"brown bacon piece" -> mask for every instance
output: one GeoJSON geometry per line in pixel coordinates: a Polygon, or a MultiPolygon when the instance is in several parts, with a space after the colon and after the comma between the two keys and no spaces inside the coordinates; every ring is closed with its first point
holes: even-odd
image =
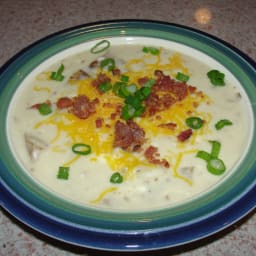
{"type": "Polygon", "coordinates": [[[63,109],[67,108],[72,107],[73,103],[73,100],[71,98],[67,97],[61,97],[63,98],[59,98],[56,104],[56,105],[58,109],[63,109]]]}
{"type": "Polygon", "coordinates": [[[115,76],[120,76],[121,74],[121,70],[117,68],[115,68],[112,70],[112,74],[115,76]]]}
{"type": "Polygon", "coordinates": [[[158,125],[158,126],[162,128],[166,128],[172,130],[174,130],[176,128],[177,124],[170,122],[171,123],[166,123],[158,125]]]}
{"type": "Polygon", "coordinates": [[[190,138],[193,132],[192,133],[192,129],[188,129],[186,130],[181,132],[177,137],[180,142],[184,142],[186,140],[190,138]]]}
{"type": "Polygon", "coordinates": [[[99,61],[97,60],[93,60],[95,61],[92,61],[89,65],[90,68],[94,68],[98,66],[99,65],[99,61]]]}
{"type": "Polygon", "coordinates": [[[43,104],[48,104],[46,105],[51,106],[51,104],[50,100],[47,100],[44,102],[34,104],[31,106],[29,107],[32,109],[39,109],[39,107],[43,104]]]}
{"type": "Polygon", "coordinates": [[[148,113],[150,117],[158,112],[159,112],[169,108],[172,105],[177,101],[169,94],[159,95],[158,96],[157,92],[153,91],[146,100],[145,102],[147,114],[148,113]]]}
{"type": "Polygon", "coordinates": [[[160,153],[159,155],[158,148],[153,146],[149,146],[145,151],[144,154],[145,158],[151,163],[153,164],[160,165],[166,168],[169,168],[170,166],[169,162],[165,159],[159,159],[160,153]]]}
{"type": "Polygon", "coordinates": [[[89,77],[89,74],[83,70],[81,69],[77,71],[71,75],[70,80],[81,80],[87,77],[89,77]]]}
{"type": "Polygon", "coordinates": [[[148,77],[143,77],[138,79],[138,84],[142,86],[149,80],[148,77]]]}
{"type": "Polygon", "coordinates": [[[91,114],[95,112],[95,105],[97,104],[97,100],[90,101],[88,97],[84,95],[80,95],[76,97],[74,97],[73,106],[72,110],[71,111],[74,115],[81,119],[85,119],[89,117],[91,114]]]}
{"type": "Polygon", "coordinates": [[[95,121],[96,128],[101,128],[103,124],[103,121],[105,121],[101,118],[97,118],[95,121]]]}
{"type": "Polygon", "coordinates": [[[130,120],[125,123],[118,121],[116,122],[115,127],[114,147],[120,147],[125,150],[132,152],[137,151],[141,148],[142,145],[145,141],[145,133],[143,129],[139,127],[136,123],[130,120]]]}

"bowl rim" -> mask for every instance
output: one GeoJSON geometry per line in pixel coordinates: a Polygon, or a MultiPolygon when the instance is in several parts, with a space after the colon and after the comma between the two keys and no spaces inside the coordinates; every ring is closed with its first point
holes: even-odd
{"type": "MultiPolygon", "coordinates": [[[[65,208],[63,203],[57,207],[64,207],[65,210],[60,214],[58,211],[58,217],[55,216],[56,206],[45,199],[40,198],[40,194],[35,198],[23,185],[17,177],[11,177],[5,165],[5,158],[9,152],[5,152],[0,159],[0,169],[4,170],[0,178],[0,188],[7,197],[1,199],[1,205],[22,221],[28,224],[33,222],[27,218],[20,212],[18,212],[17,205],[23,206],[48,221],[50,221],[62,227],[73,229],[89,233],[91,232],[95,233],[99,236],[104,235],[110,237],[116,235],[127,237],[128,235],[132,239],[139,236],[142,241],[147,236],[155,237],[157,233],[168,233],[183,230],[194,225],[205,222],[210,219],[214,219],[219,215],[224,217],[223,213],[229,211],[234,211],[232,207],[243,199],[247,201],[246,202],[243,209],[239,209],[240,214],[234,212],[229,221],[225,218],[225,222],[221,221],[219,225],[213,225],[206,231],[192,234],[198,239],[217,231],[233,223],[255,207],[256,201],[251,195],[255,188],[256,180],[253,174],[252,168],[255,169],[255,161],[251,155],[250,160],[250,164],[246,167],[252,170],[245,177],[240,177],[240,186],[244,187],[242,193],[237,194],[237,189],[230,191],[224,190],[221,201],[212,199],[211,205],[204,205],[204,212],[198,209],[188,212],[192,215],[188,219],[186,214],[175,215],[175,219],[171,219],[172,211],[164,212],[166,210],[155,211],[151,214],[148,212],[141,212],[138,214],[121,214],[122,218],[120,220],[120,213],[117,214],[112,212],[109,214],[104,211],[96,212],[89,209],[85,214],[79,211],[76,214],[70,215],[69,209],[65,208]],[[108,216],[102,222],[102,213],[108,216]],[[12,198],[13,202],[11,204],[7,198],[12,198]],[[118,217],[117,220],[113,220],[113,216],[118,217]],[[41,210],[46,206],[47,210],[41,210]],[[234,200],[229,200],[230,196],[234,200]]],[[[41,53],[53,42],[57,45],[65,42],[64,47],[68,47],[68,43],[82,35],[89,37],[109,31],[117,33],[125,29],[131,33],[138,31],[142,34],[141,30],[167,33],[173,33],[172,37],[185,34],[191,36],[193,40],[200,39],[211,43],[210,47],[218,51],[222,50],[223,56],[227,55],[228,59],[232,53],[232,58],[241,64],[246,64],[247,71],[247,75],[255,79],[255,70],[256,66],[255,62],[239,50],[227,43],[215,37],[203,32],[187,27],[170,23],[147,20],[117,20],[113,21],[106,21],[86,24],[67,29],[61,31],[50,35],[32,44],[17,54],[6,63],[0,70],[0,99],[3,99],[3,93],[6,88],[3,84],[9,81],[11,72],[18,72],[21,65],[29,62],[34,51],[41,53]]],[[[90,247],[108,249],[106,244],[99,246],[96,241],[78,243],[71,238],[67,239],[67,235],[54,235],[48,229],[36,228],[41,225],[33,223],[32,227],[51,236],[73,243],[90,247]]],[[[161,245],[161,248],[177,245],[179,242],[165,241],[166,245],[161,245]]],[[[128,249],[123,245],[124,241],[120,239],[118,250],[133,250],[132,248],[128,249]]],[[[142,242],[139,246],[141,248],[150,245],[142,242]]],[[[1,118],[3,121],[4,110],[0,111],[1,118]]],[[[5,132],[0,133],[0,138],[4,139],[5,132]]],[[[181,242],[183,243],[194,240],[191,235],[189,240],[181,242]]],[[[256,111],[254,108],[254,124],[255,122],[256,111]]],[[[250,88],[252,92],[255,92],[255,88],[250,88]]],[[[154,246],[159,249],[159,244],[154,246]]],[[[251,140],[256,141],[255,136],[251,140]]],[[[181,208],[180,213],[185,209],[181,208]]],[[[111,250],[118,249],[112,247],[111,250]]],[[[14,93],[11,90],[9,94],[14,93]]]]}

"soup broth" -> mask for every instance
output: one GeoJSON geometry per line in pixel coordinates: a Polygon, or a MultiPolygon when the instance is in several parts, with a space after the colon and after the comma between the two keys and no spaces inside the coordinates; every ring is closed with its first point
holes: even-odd
{"type": "Polygon", "coordinates": [[[235,166],[240,160],[248,139],[248,119],[246,97],[240,87],[222,70],[204,63],[195,58],[174,50],[143,44],[134,44],[112,45],[106,40],[100,42],[94,47],[60,59],[43,70],[33,74],[33,78],[25,80],[12,101],[9,116],[9,128],[11,143],[18,158],[28,173],[36,180],[55,194],[82,205],[105,209],[132,210],[154,209],[184,202],[210,189],[233,171],[235,166]],[[209,74],[214,69],[221,84],[214,85],[209,74]]]}

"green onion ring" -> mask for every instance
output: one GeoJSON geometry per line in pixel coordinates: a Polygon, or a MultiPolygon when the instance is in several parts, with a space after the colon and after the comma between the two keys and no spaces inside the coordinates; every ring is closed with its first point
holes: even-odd
{"type": "Polygon", "coordinates": [[[196,157],[200,158],[206,161],[209,161],[211,158],[211,156],[208,152],[204,151],[198,151],[196,155],[196,157]]]}
{"type": "Polygon", "coordinates": [[[224,162],[221,159],[217,158],[214,158],[210,159],[207,163],[207,168],[209,172],[215,175],[220,175],[224,173],[226,169],[224,162]]]}
{"type": "Polygon", "coordinates": [[[94,54],[96,54],[104,51],[110,47],[110,42],[107,40],[103,40],[99,42],[91,48],[90,52],[94,54]],[[103,45],[106,44],[105,46],[103,45]]]}
{"type": "Polygon", "coordinates": [[[123,176],[118,172],[116,172],[112,174],[110,178],[110,182],[113,183],[122,183],[123,181],[123,176]]]}
{"type": "Polygon", "coordinates": [[[220,142],[216,141],[208,141],[212,144],[211,155],[210,153],[211,157],[212,158],[218,158],[221,147],[221,146],[220,142]]]}
{"type": "Polygon", "coordinates": [[[233,124],[230,120],[226,119],[221,119],[223,120],[219,120],[215,125],[216,130],[220,130],[221,129],[225,126],[232,125],[233,124]]]}
{"type": "Polygon", "coordinates": [[[77,154],[83,155],[87,155],[91,153],[91,149],[90,145],[89,145],[82,143],[76,143],[78,144],[74,144],[72,147],[72,151],[77,154]]]}
{"type": "Polygon", "coordinates": [[[203,125],[203,120],[201,118],[197,117],[190,117],[185,120],[187,126],[193,129],[200,129],[203,125]]]}

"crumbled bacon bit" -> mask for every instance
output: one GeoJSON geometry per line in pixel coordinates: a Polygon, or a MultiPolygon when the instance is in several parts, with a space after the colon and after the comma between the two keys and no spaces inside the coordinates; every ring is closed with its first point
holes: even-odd
{"type": "Polygon", "coordinates": [[[112,74],[115,76],[120,76],[121,74],[121,70],[117,68],[115,68],[112,70],[112,74]]]}
{"type": "Polygon", "coordinates": [[[56,104],[57,108],[59,109],[63,109],[71,107],[73,104],[73,100],[71,98],[67,97],[61,97],[63,98],[59,98],[56,104]]]}
{"type": "Polygon", "coordinates": [[[94,68],[98,66],[99,65],[99,61],[95,60],[96,61],[92,61],[89,65],[90,68],[94,68]]]}
{"type": "Polygon", "coordinates": [[[177,124],[173,123],[169,122],[171,123],[166,123],[158,125],[158,126],[162,128],[166,128],[172,130],[174,130],[176,128],[177,124]]]}
{"type": "Polygon", "coordinates": [[[130,120],[125,123],[118,121],[116,122],[115,127],[114,147],[120,147],[125,150],[132,152],[139,151],[139,150],[145,141],[145,133],[143,129],[139,127],[136,123],[130,120]]]}
{"type": "Polygon", "coordinates": [[[46,104],[50,106],[51,106],[51,104],[50,100],[47,100],[44,102],[34,104],[31,106],[29,107],[33,109],[38,109],[41,105],[42,104],[46,104]]]}
{"type": "Polygon", "coordinates": [[[110,118],[111,120],[115,120],[117,115],[116,113],[111,113],[110,118]]]}
{"type": "Polygon", "coordinates": [[[70,79],[73,80],[81,80],[87,77],[89,77],[89,74],[83,70],[79,69],[81,70],[76,71],[75,73],[71,75],[70,79]]]}
{"type": "Polygon", "coordinates": [[[196,87],[190,85],[189,84],[188,89],[190,93],[195,93],[197,89],[196,87]]]}
{"type": "Polygon", "coordinates": [[[147,77],[143,77],[138,79],[138,84],[142,86],[150,79],[147,77]]]}
{"type": "Polygon", "coordinates": [[[190,138],[193,132],[192,133],[192,129],[188,129],[186,130],[181,132],[177,137],[180,142],[184,142],[186,140],[190,138]]]}
{"type": "Polygon", "coordinates": [[[159,155],[158,148],[153,146],[149,146],[145,151],[144,154],[145,158],[151,163],[153,164],[160,165],[166,168],[169,168],[170,166],[169,162],[165,159],[159,159],[160,153],[159,155]]]}
{"type": "Polygon", "coordinates": [[[105,121],[101,118],[97,118],[95,121],[96,128],[101,128],[103,124],[103,121],[105,121]]]}
{"type": "Polygon", "coordinates": [[[97,104],[98,100],[96,99],[92,101],[90,101],[88,97],[84,95],[80,95],[78,96],[73,98],[73,106],[71,112],[76,116],[81,119],[85,119],[89,117],[92,113],[95,113],[95,105],[97,104]]]}
{"type": "Polygon", "coordinates": [[[164,76],[163,71],[159,70],[155,70],[154,73],[155,76],[160,77],[164,76]]]}
{"type": "Polygon", "coordinates": [[[105,107],[110,108],[115,108],[116,106],[116,104],[108,102],[107,102],[103,103],[103,105],[104,109],[105,107]]]}
{"type": "MultiPolygon", "coordinates": [[[[177,102],[179,102],[186,98],[189,93],[194,93],[196,90],[196,88],[190,85],[188,85],[184,82],[177,81],[169,76],[164,74],[162,70],[154,70],[154,74],[156,77],[156,81],[152,89],[151,93],[145,102],[146,110],[143,116],[147,115],[152,116],[159,112],[167,109],[177,102]]],[[[145,78],[141,78],[142,82],[145,78]]]]}

